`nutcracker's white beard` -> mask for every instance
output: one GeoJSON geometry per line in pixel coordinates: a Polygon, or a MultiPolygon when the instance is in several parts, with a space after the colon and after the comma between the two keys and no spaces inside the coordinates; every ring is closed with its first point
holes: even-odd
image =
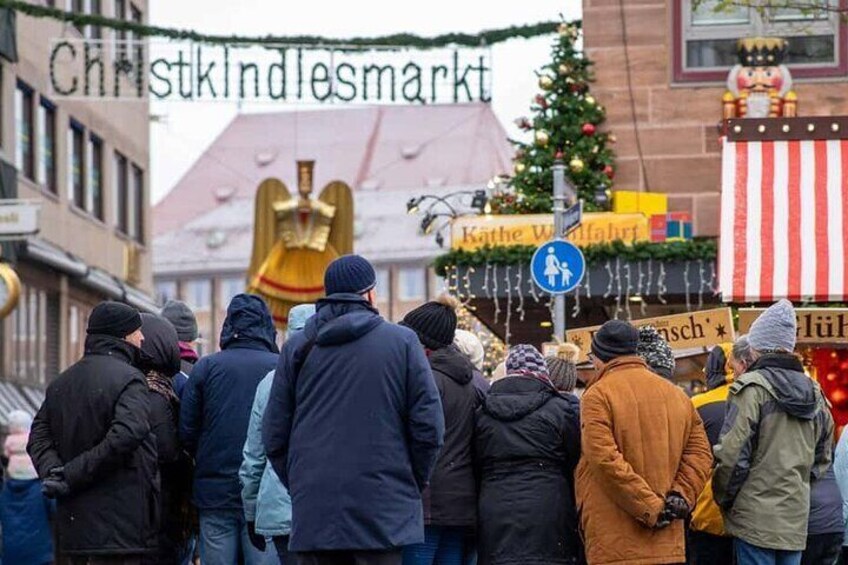
{"type": "Polygon", "coordinates": [[[747,107],[747,112],[746,117],[753,118],[765,118],[769,116],[771,104],[771,100],[767,92],[751,92],[746,99],[747,107]]]}

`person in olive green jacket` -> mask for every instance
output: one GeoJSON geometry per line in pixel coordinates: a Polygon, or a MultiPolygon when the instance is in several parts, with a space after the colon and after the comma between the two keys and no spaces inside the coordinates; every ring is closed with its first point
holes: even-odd
{"type": "Polygon", "coordinates": [[[753,351],[754,364],[731,385],[726,417],[719,442],[714,451],[716,462],[713,478],[714,497],[722,512],[727,533],[735,537],[735,548],[738,565],[766,563],[797,564],[805,547],[810,499],[810,482],[819,478],[826,472],[831,462],[834,423],[820,387],[806,375],[799,359],[793,355],[796,336],[796,317],[791,303],[782,299],[763,313],[753,324],[747,338],[753,351]]]}

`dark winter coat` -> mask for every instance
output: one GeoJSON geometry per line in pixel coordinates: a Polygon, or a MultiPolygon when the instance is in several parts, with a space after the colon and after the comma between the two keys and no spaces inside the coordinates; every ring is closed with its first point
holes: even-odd
{"type": "Polygon", "coordinates": [[[535,565],[573,563],[581,553],[574,493],[574,472],[580,456],[580,421],[578,400],[572,395],[561,395],[551,385],[531,377],[511,376],[495,382],[476,416],[476,457],[482,478],[478,506],[478,546],[481,565],[535,565]]]}
{"type": "Polygon", "coordinates": [[[283,349],[263,422],[263,439],[269,461],[291,494],[294,518],[289,548],[294,551],[395,548],[424,541],[421,491],[426,487],[443,440],[444,422],[438,392],[422,348],[414,331],[385,322],[367,301],[357,295],[337,294],[318,302],[316,314],[308,321],[304,331],[290,337],[283,349]],[[297,376],[294,371],[311,342],[311,349],[297,376]]]}
{"type": "Polygon", "coordinates": [[[833,466],[832,465],[820,479],[812,482],[810,488],[810,511],[808,523],[808,535],[815,535],[843,533],[844,525],[842,511],[843,503],[833,466]]]}
{"type": "Polygon", "coordinates": [[[268,307],[259,297],[240,293],[230,303],[220,338],[221,352],[202,358],[195,366],[183,392],[180,416],[180,438],[184,446],[195,458],[195,469],[193,486],[193,502],[200,509],[242,509],[241,490],[238,476],[249,419],[257,386],[264,376],[276,366],[278,354],[275,338],[276,332],[268,307]]]}
{"type": "Polygon", "coordinates": [[[161,485],[160,510],[161,521],[158,537],[157,563],[174,564],[187,540],[190,523],[188,496],[191,488],[192,467],[190,458],[183,449],[178,437],[178,422],[180,403],[172,384],[171,377],[180,371],[180,356],[176,331],[169,321],[164,318],[150,314],[142,314],[142,330],[144,337],[140,366],[147,376],[149,385],[150,417],[151,430],[156,438],[161,485]]]}
{"type": "Polygon", "coordinates": [[[59,375],[48,387],[45,400],[34,420],[27,448],[40,477],[46,479],[51,469],[62,466],[70,489],[70,495],[59,499],[56,520],[59,550],[70,555],[139,554],[155,548],[159,517],[159,482],[155,436],[150,433],[149,392],[143,373],[132,364],[137,363],[139,350],[121,339],[99,335],[88,335],[84,358],[59,375]]]}
{"type": "Polygon", "coordinates": [[[474,368],[469,359],[452,345],[430,353],[429,360],[434,379],[441,398],[445,423],[444,443],[432,474],[429,487],[423,493],[425,525],[474,527],[476,521],[477,488],[473,465],[474,412],[480,402],[477,390],[472,381],[474,368]]]}
{"type": "Polygon", "coordinates": [[[54,504],[42,495],[40,481],[36,479],[30,480],[22,480],[8,479],[3,486],[2,494],[0,494],[0,528],[2,528],[2,562],[6,565],[40,565],[52,563],[54,559],[50,517],[54,510],[54,504]]]}

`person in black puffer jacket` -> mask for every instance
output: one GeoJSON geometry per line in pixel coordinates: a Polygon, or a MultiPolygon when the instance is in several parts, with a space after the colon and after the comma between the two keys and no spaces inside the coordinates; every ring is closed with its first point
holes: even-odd
{"type": "Polygon", "coordinates": [[[89,317],[84,357],[57,377],[48,387],[45,400],[33,422],[27,449],[42,481],[44,494],[57,500],[56,536],[58,554],[72,563],[129,562],[137,561],[155,550],[159,519],[159,481],[156,443],[149,424],[149,391],[143,374],[137,369],[143,337],[141,316],[134,308],[117,302],[105,302],[96,306],[89,317]]]}
{"type": "Polygon", "coordinates": [[[550,382],[544,357],[531,345],[519,345],[510,349],[506,363],[507,376],[493,384],[488,396],[476,414],[475,437],[476,463],[482,478],[478,505],[479,561],[481,565],[541,565],[578,563],[582,553],[578,531],[574,492],[574,472],[580,456],[579,402],[574,396],[560,394],[550,382]]]}
{"type": "Polygon", "coordinates": [[[180,563],[187,552],[192,525],[192,510],[190,501],[192,478],[192,468],[191,459],[183,449],[178,437],[179,398],[174,388],[172,379],[180,370],[180,352],[177,333],[171,322],[161,316],[145,313],[141,314],[144,339],[139,366],[145,374],[149,388],[150,420],[151,430],[156,439],[161,483],[161,504],[160,509],[161,523],[158,535],[158,545],[156,554],[145,561],[145,565],[180,563]]]}
{"type": "Polygon", "coordinates": [[[441,399],[445,422],[445,440],[428,487],[422,494],[424,506],[425,542],[408,546],[404,550],[404,565],[438,565],[444,563],[460,563],[476,523],[476,506],[477,488],[474,472],[472,452],[475,410],[481,401],[473,382],[474,367],[469,359],[453,344],[457,322],[456,308],[459,302],[445,294],[437,300],[423,305],[407,314],[401,324],[415,331],[427,355],[441,399]]]}

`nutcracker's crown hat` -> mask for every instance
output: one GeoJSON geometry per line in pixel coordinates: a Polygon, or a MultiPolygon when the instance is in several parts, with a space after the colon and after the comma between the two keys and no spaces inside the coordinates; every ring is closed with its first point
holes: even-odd
{"type": "Polygon", "coordinates": [[[747,38],[739,39],[737,43],[737,49],[740,64],[744,66],[773,66],[783,64],[788,48],[788,44],[786,40],[782,38],[772,37],[753,37],[747,38]]]}

